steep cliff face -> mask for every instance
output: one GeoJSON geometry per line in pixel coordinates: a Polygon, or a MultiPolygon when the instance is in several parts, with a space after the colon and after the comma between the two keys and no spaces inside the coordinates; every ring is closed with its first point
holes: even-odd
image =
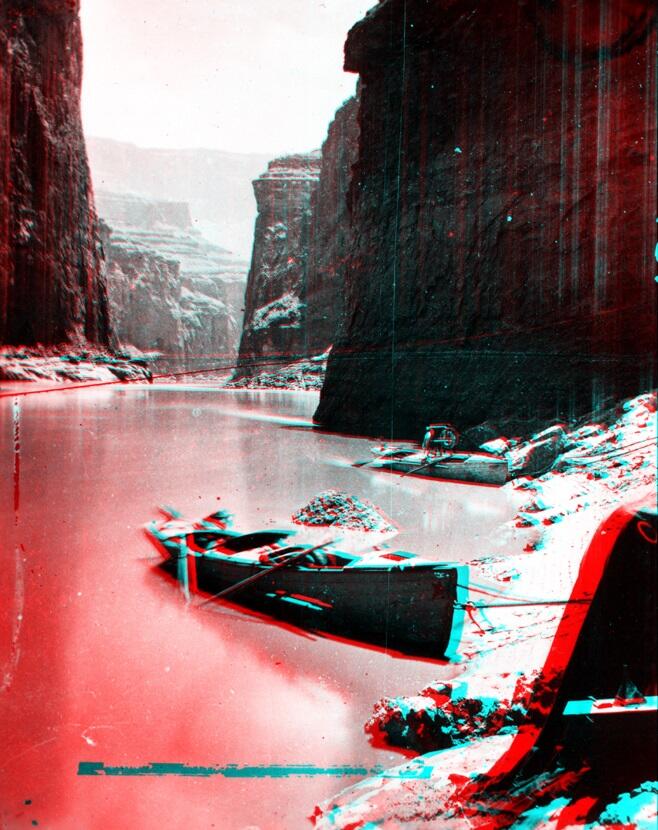
{"type": "Polygon", "coordinates": [[[98,210],[104,221],[104,249],[107,261],[107,278],[113,320],[120,340],[144,350],[159,350],[174,358],[184,358],[187,364],[202,367],[236,355],[241,322],[247,264],[237,259],[227,251],[210,243],[195,229],[186,203],[151,200],[131,195],[97,191],[98,210]]]}
{"type": "Polygon", "coordinates": [[[82,51],[77,0],[5,0],[0,9],[0,342],[29,345],[85,341],[102,346],[110,344],[107,302],[98,235],[79,109],[82,51]]]}
{"type": "Polygon", "coordinates": [[[103,246],[107,262],[109,297],[114,325],[120,342],[147,351],[155,350],[168,353],[179,353],[182,349],[182,327],[179,313],[179,302],[181,290],[180,263],[157,254],[155,250],[144,247],[138,247],[103,223],[103,246]]]}
{"type": "Polygon", "coordinates": [[[306,354],[320,354],[335,341],[338,328],[342,322],[346,263],[351,241],[351,230],[347,199],[352,166],[356,160],[358,146],[357,99],[352,97],[337,111],[322,148],[319,183],[312,200],[312,228],[306,289],[306,354]]]}
{"type": "Polygon", "coordinates": [[[321,156],[317,152],[306,155],[293,155],[271,161],[266,172],[253,182],[258,211],[254,233],[254,245],[246,292],[244,324],[240,345],[238,377],[248,377],[253,374],[258,361],[268,364],[278,359],[284,362],[306,352],[305,333],[305,301],[312,219],[312,198],[318,186],[321,156]]]}
{"type": "Polygon", "coordinates": [[[606,398],[632,395],[652,383],[655,340],[654,274],[656,159],[655,6],[647,0],[595,0],[591,3],[552,2],[482,3],[475,0],[385,0],[351,31],[346,46],[346,69],[361,73],[360,140],[351,193],[354,241],[347,272],[345,335],[332,352],[316,420],[332,428],[377,434],[416,435],[425,423],[440,418],[463,428],[485,420],[567,416],[593,409],[606,398]]]}
{"type": "Polygon", "coordinates": [[[253,255],[247,291],[245,325],[240,350],[241,369],[236,377],[249,378],[253,373],[250,366],[254,359],[263,359],[268,365],[279,356],[284,363],[299,357],[323,354],[335,340],[343,315],[345,268],[351,237],[351,230],[347,199],[351,167],[356,158],[358,131],[357,121],[358,103],[353,97],[338,110],[329,128],[327,137],[319,154],[278,159],[270,164],[266,173],[254,182],[259,211],[255,229],[253,255]]]}

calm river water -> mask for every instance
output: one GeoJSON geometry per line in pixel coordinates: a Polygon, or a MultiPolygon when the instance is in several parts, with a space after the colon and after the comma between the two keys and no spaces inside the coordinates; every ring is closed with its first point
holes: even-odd
{"type": "Polygon", "coordinates": [[[297,630],[229,605],[186,606],[176,585],[156,569],[156,553],[141,529],[161,504],[171,504],[195,518],[221,506],[231,509],[240,528],[287,524],[292,512],[320,491],[332,486],[377,503],[402,529],[394,545],[435,559],[467,561],[490,552],[492,531],[514,514],[513,496],[500,489],[428,481],[351,468],[350,461],[368,456],[369,441],[310,430],[317,397],[314,393],[234,392],[176,386],[89,388],[13,397],[5,393],[30,387],[4,383],[0,400],[0,473],[2,569],[2,608],[0,634],[0,701],[3,734],[0,761],[0,814],[6,828],[25,827],[163,830],[304,828],[315,803],[359,779],[359,772],[272,777],[273,768],[304,764],[315,768],[389,766],[401,760],[392,750],[372,747],[362,729],[378,697],[418,691],[432,679],[457,676],[460,666],[395,654],[297,630]],[[135,775],[136,769],[152,762],[221,767],[254,767],[238,777],[222,774],[203,776],[135,775]],[[127,775],[79,775],[81,761],[127,768],[127,775]]]}

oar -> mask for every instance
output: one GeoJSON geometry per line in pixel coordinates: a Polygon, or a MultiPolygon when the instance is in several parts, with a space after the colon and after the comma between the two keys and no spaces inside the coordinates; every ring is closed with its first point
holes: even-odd
{"type": "MultiPolygon", "coordinates": [[[[372,457],[374,458],[353,462],[351,466],[355,468],[359,468],[365,466],[370,465],[379,461],[386,460],[386,455],[383,453],[378,456],[372,457]]],[[[391,460],[396,460],[395,453],[388,457],[391,460]]]]}
{"type": "MultiPolygon", "coordinates": [[[[218,593],[208,598],[199,604],[200,607],[216,599],[225,597],[238,591],[254,583],[277,570],[287,567],[310,553],[333,544],[336,540],[330,540],[309,548],[307,548],[281,562],[279,562],[267,569],[252,575],[247,578],[224,589],[218,593]]],[[[277,558],[286,553],[285,549],[279,552],[277,558]]],[[[289,548],[290,551],[296,550],[297,546],[289,548]]]]}
{"type": "Polygon", "coordinates": [[[433,465],[440,460],[441,460],[442,456],[437,456],[419,466],[420,467],[413,468],[401,474],[400,478],[405,477],[413,473],[418,473],[420,470],[425,469],[433,465]]]}
{"type": "Polygon", "coordinates": [[[166,505],[162,505],[158,507],[158,508],[163,515],[169,519],[179,519],[183,518],[182,513],[176,509],[170,506],[166,505]]]}
{"type": "Polygon", "coordinates": [[[194,554],[190,554],[185,542],[181,542],[179,550],[183,550],[183,554],[179,553],[177,560],[177,578],[181,586],[181,589],[187,603],[189,603],[191,598],[190,593],[196,591],[197,586],[196,563],[196,558],[194,554]]]}
{"type": "Polygon", "coordinates": [[[177,578],[186,601],[189,603],[190,599],[188,566],[188,557],[187,548],[182,542],[181,548],[185,547],[185,551],[177,556],[177,578]]]}

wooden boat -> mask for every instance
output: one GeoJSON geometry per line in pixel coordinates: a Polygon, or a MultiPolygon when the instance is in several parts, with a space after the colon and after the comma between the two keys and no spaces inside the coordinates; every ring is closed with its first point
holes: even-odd
{"type": "Polygon", "coordinates": [[[217,525],[217,519],[210,518],[189,524],[178,519],[148,523],[147,531],[166,559],[177,567],[179,579],[212,594],[252,578],[251,582],[234,595],[236,602],[264,607],[275,614],[294,610],[293,617],[307,627],[336,630],[354,639],[383,642],[399,648],[429,647],[434,655],[443,655],[450,641],[460,566],[436,563],[402,551],[375,550],[362,555],[346,553],[328,544],[319,549],[310,544],[294,544],[295,530],[270,530],[242,533],[217,525]],[[282,567],[287,557],[296,561],[282,567]]]}
{"type": "Polygon", "coordinates": [[[358,464],[370,468],[398,472],[411,475],[420,475],[433,478],[496,485],[504,485],[509,478],[508,462],[505,458],[491,454],[476,452],[456,452],[450,451],[433,454],[420,449],[393,447],[384,449],[375,459],[358,464]]]}

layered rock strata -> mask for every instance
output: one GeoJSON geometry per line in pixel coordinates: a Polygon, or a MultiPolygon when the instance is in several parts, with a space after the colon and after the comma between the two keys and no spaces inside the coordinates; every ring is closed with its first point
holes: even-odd
{"type": "Polygon", "coordinates": [[[101,254],[80,115],[82,48],[77,0],[5,0],[0,7],[0,342],[15,344],[87,343],[110,346],[111,340],[101,254]]]}
{"type": "Polygon", "coordinates": [[[241,323],[247,264],[237,259],[229,252],[209,242],[195,229],[186,203],[151,200],[131,195],[98,191],[98,207],[105,223],[104,246],[107,262],[109,296],[117,334],[122,342],[147,351],[156,350],[171,358],[183,358],[190,368],[201,368],[207,365],[230,362],[236,355],[241,323]]]}
{"type": "Polygon", "coordinates": [[[256,209],[251,182],[266,166],[272,155],[244,154],[198,148],[182,149],[144,148],[128,143],[105,138],[87,137],[87,147],[95,188],[118,193],[131,193],[156,201],[167,200],[189,204],[195,225],[211,242],[229,248],[241,258],[248,259],[251,253],[256,209]]]}
{"type": "Polygon", "coordinates": [[[646,388],[654,381],[655,326],[656,54],[655,6],[644,0],[609,0],[584,4],[567,2],[483,3],[473,0],[384,0],[350,31],[346,46],[346,69],[361,74],[360,144],[350,195],[355,237],[347,268],[345,333],[331,354],[316,420],[330,429],[401,436],[417,435],[426,423],[442,419],[463,428],[485,421],[575,416],[646,388]]]}

